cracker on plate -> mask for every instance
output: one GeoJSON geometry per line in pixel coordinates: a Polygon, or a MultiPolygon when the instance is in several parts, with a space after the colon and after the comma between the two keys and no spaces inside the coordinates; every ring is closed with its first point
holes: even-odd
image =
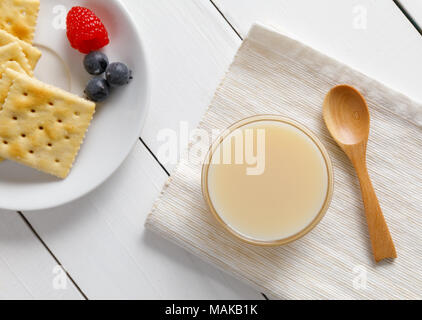
{"type": "Polygon", "coordinates": [[[8,56],[6,54],[2,56],[6,59],[2,60],[1,49],[4,47],[0,47],[0,111],[2,108],[2,106],[8,94],[8,92],[13,80],[10,76],[8,77],[3,77],[7,69],[10,69],[17,72],[26,74],[26,72],[18,62],[13,60],[7,59],[8,56]]]}
{"type": "Polygon", "coordinates": [[[0,79],[1,79],[3,74],[6,70],[7,69],[11,69],[17,72],[26,74],[25,70],[15,61],[8,61],[0,65],[0,79]]]}
{"type": "Polygon", "coordinates": [[[0,111],[2,108],[2,106],[8,94],[9,89],[12,83],[12,78],[11,80],[9,76],[8,78],[7,76],[3,78],[3,74],[5,73],[7,69],[10,69],[19,73],[21,73],[25,74],[25,72],[22,68],[17,62],[13,61],[8,61],[0,65],[0,111]]]}
{"type": "Polygon", "coordinates": [[[4,30],[0,30],[0,46],[3,46],[12,43],[18,43],[21,47],[30,65],[32,70],[34,70],[41,56],[41,51],[27,42],[23,41],[4,30]]]}
{"type": "MultiPolygon", "coordinates": [[[[10,69],[15,71],[21,73],[25,74],[25,72],[16,61],[9,61],[0,65],[0,112],[2,108],[2,106],[7,96],[9,88],[11,84],[11,80],[7,76],[4,80],[3,78],[3,73],[5,73],[6,69],[10,69]]],[[[5,159],[0,158],[0,162],[1,162],[5,159]]]]}
{"type": "Polygon", "coordinates": [[[64,179],[69,174],[94,114],[95,110],[95,104],[65,91],[45,84],[40,81],[7,69],[2,78],[11,77],[12,81],[7,98],[0,113],[0,157],[20,163],[64,179]]]}
{"type": "Polygon", "coordinates": [[[0,64],[2,64],[8,61],[14,61],[18,63],[25,71],[28,75],[32,76],[33,74],[32,68],[30,66],[27,59],[24,54],[21,47],[16,43],[11,43],[0,47],[0,64]]]}
{"type": "Polygon", "coordinates": [[[6,30],[6,31],[24,41],[32,43],[34,36],[40,4],[40,0],[0,0],[0,29],[6,30]]]}

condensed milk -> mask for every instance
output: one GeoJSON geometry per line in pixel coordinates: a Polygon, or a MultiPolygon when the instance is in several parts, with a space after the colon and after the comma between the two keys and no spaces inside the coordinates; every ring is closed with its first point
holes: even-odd
{"type": "Polygon", "coordinates": [[[264,115],[246,119],[235,124],[219,137],[210,150],[203,168],[202,184],[204,197],[212,212],[225,228],[240,239],[256,245],[280,245],[296,240],[314,228],[322,218],[330,204],[333,188],[333,175],[332,165],[327,152],[316,136],[305,127],[291,120],[277,116],[264,115]]]}

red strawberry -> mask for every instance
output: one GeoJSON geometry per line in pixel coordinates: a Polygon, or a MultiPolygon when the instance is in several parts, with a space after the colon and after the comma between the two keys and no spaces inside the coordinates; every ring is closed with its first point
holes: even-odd
{"type": "Polygon", "coordinates": [[[109,44],[109,39],[107,31],[100,19],[90,10],[86,8],[77,6],[72,8],[67,15],[67,36],[72,47],[78,50],[82,53],[87,54],[93,51],[100,49],[109,44]]]}

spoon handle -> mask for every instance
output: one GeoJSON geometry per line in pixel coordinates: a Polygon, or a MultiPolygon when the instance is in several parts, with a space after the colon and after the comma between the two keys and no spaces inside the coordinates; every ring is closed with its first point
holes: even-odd
{"type": "Polygon", "coordinates": [[[358,175],[365,209],[367,222],[374,256],[376,263],[387,258],[397,258],[396,250],[390,233],[375,192],[367,169],[366,161],[353,161],[358,175]]]}

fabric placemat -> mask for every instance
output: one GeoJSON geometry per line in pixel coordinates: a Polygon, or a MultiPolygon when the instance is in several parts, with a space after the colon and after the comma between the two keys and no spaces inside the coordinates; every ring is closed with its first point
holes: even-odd
{"type": "MultiPolygon", "coordinates": [[[[232,236],[221,227],[208,210],[201,193],[201,168],[204,155],[197,152],[186,153],[162,192],[146,222],[146,227],[167,238],[272,297],[294,299],[389,299],[422,298],[422,106],[347,66],[312,49],[299,42],[259,25],[254,25],[241,46],[226,76],[217,91],[210,107],[199,126],[209,132],[214,129],[223,130],[236,121],[257,114],[278,114],[297,120],[315,132],[326,146],[333,161],[335,176],[335,189],[332,204],[324,219],[312,232],[294,243],[279,248],[263,248],[243,243],[232,236]],[[398,259],[377,264],[373,261],[358,180],[350,162],[328,133],[322,118],[322,105],[325,95],[333,86],[345,83],[352,85],[359,89],[367,99],[371,114],[371,131],[368,149],[368,168],[398,252],[398,259]]],[[[203,141],[190,145],[191,150],[207,149],[211,141],[203,141]]]]}

